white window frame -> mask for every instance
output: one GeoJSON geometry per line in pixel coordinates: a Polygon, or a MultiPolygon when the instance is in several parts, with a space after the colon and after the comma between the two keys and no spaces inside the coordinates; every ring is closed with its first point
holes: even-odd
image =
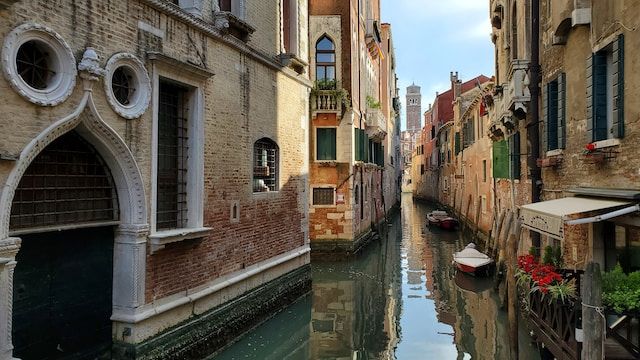
{"type": "Polygon", "coordinates": [[[336,201],[337,195],[336,190],[337,188],[335,184],[313,184],[311,187],[309,203],[314,208],[334,208],[336,205],[336,201]],[[334,193],[333,200],[333,204],[329,205],[318,205],[314,204],[313,199],[313,193],[315,189],[319,189],[320,188],[329,188],[333,189],[334,193]]]}
{"type": "Polygon", "coordinates": [[[282,160],[281,148],[279,143],[272,139],[276,138],[274,137],[266,135],[264,136],[258,136],[254,138],[251,144],[249,163],[250,165],[250,178],[249,187],[250,191],[254,196],[259,197],[263,197],[276,196],[280,191],[282,187],[282,175],[281,166],[282,160]],[[255,192],[254,189],[254,172],[255,150],[255,143],[260,140],[265,138],[271,140],[275,144],[277,152],[276,161],[276,170],[277,174],[276,178],[277,184],[275,191],[255,192]]]}
{"type": "Polygon", "coordinates": [[[196,80],[190,77],[178,75],[171,66],[153,62],[153,79],[152,104],[153,112],[152,121],[151,202],[150,233],[149,237],[151,241],[153,251],[162,249],[166,244],[206,236],[212,228],[203,227],[204,219],[204,154],[203,150],[204,146],[204,98],[203,83],[201,79],[196,80]],[[161,79],[165,81],[174,82],[189,89],[188,107],[189,111],[187,121],[188,125],[189,143],[187,171],[187,225],[181,229],[160,230],[156,229],[157,197],[157,182],[158,170],[157,166],[158,152],[158,123],[159,89],[161,79]]]}
{"type": "Polygon", "coordinates": [[[324,163],[330,163],[337,162],[338,156],[338,127],[336,126],[314,126],[313,137],[314,135],[314,160],[315,162],[324,163]],[[318,159],[318,154],[317,150],[318,145],[317,136],[317,129],[321,129],[319,128],[332,128],[336,129],[336,159],[332,160],[322,160],[318,159]]]}

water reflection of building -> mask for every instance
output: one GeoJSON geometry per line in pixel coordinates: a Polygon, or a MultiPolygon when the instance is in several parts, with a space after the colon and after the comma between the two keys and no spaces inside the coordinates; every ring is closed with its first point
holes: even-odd
{"type": "Polygon", "coordinates": [[[326,358],[337,359],[392,359],[395,345],[398,341],[398,319],[400,310],[396,299],[400,296],[399,279],[400,275],[398,234],[400,230],[399,221],[395,221],[389,230],[388,240],[374,243],[352,262],[335,263],[330,266],[324,264],[313,272],[313,300],[311,312],[310,359],[322,359],[326,358]]]}

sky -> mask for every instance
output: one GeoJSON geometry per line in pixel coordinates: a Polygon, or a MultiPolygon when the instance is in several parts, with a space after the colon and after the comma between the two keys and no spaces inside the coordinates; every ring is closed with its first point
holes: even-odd
{"type": "Polygon", "coordinates": [[[387,22],[391,24],[397,64],[397,72],[403,108],[402,113],[402,130],[406,128],[405,111],[405,101],[406,87],[414,83],[421,87],[422,101],[422,112],[426,111],[429,104],[433,102],[436,90],[441,93],[450,89],[450,71],[457,71],[460,79],[464,82],[481,74],[491,77],[494,71],[494,48],[490,39],[491,29],[489,18],[489,0],[381,0],[381,12],[382,22],[387,22]]]}

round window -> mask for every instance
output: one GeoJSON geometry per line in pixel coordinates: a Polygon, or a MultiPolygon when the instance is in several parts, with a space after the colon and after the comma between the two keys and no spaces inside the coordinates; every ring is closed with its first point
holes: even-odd
{"type": "Polygon", "coordinates": [[[69,97],[75,86],[75,79],[77,72],[75,59],[69,47],[56,32],[44,26],[33,24],[25,24],[16,28],[5,37],[4,45],[2,51],[2,58],[3,72],[13,89],[29,101],[43,106],[54,106],[64,101],[69,97]]]}
{"type": "Polygon", "coordinates": [[[150,101],[151,89],[149,77],[143,64],[134,55],[125,53],[119,53],[112,56],[107,63],[106,68],[108,81],[105,81],[105,91],[109,102],[113,109],[121,116],[128,119],[132,119],[140,117],[147,109],[150,101]]]}
{"type": "Polygon", "coordinates": [[[16,58],[16,66],[18,74],[28,85],[35,89],[44,90],[50,85],[56,74],[58,69],[51,56],[52,50],[44,43],[38,41],[30,40],[21,45],[18,50],[16,58]]]}

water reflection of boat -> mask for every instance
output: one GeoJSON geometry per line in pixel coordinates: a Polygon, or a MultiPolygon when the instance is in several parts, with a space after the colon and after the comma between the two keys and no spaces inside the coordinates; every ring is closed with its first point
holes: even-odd
{"type": "Polygon", "coordinates": [[[457,227],[458,223],[457,219],[454,218],[448,215],[447,211],[436,211],[429,212],[426,216],[429,226],[437,226],[443,229],[448,230],[453,230],[457,227]]]}
{"type": "Polygon", "coordinates": [[[488,290],[492,288],[493,284],[492,278],[488,277],[480,278],[471,276],[461,271],[457,271],[454,277],[455,284],[461,289],[467,291],[475,293],[480,293],[488,290]]]}
{"type": "Polygon", "coordinates": [[[463,272],[473,275],[488,275],[494,262],[495,261],[485,254],[475,249],[475,244],[471,243],[461,251],[453,254],[453,261],[457,269],[463,272]]]}

